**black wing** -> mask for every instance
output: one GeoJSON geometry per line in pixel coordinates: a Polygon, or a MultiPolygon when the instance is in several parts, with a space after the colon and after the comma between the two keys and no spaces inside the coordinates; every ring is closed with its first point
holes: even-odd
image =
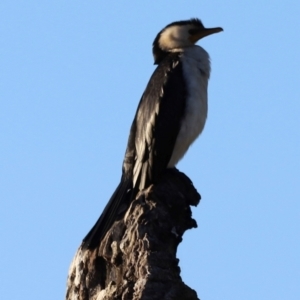
{"type": "Polygon", "coordinates": [[[148,84],[139,104],[131,129],[123,167],[124,176],[133,178],[133,186],[138,190],[142,190],[152,183],[157,181],[169,163],[180,127],[185,108],[187,93],[186,83],[183,74],[182,64],[180,60],[180,53],[170,53],[160,64],[154,72],[148,84]]]}
{"type": "Polygon", "coordinates": [[[180,54],[176,53],[171,53],[160,64],[154,72],[148,84],[139,104],[134,120],[131,127],[129,138],[123,165],[123,174],[119,185],[109,201],[99,219],[87,235],[83,240],[82,247],[93,248],[97,246],[112,224],[118,217],[120,208],[123,204],[127,206],[138,190],[142,190],[157,181],[166,168],[171,158],[176,139],[179,132],[187,95],[186,85],[180,60],[180,54]]]}

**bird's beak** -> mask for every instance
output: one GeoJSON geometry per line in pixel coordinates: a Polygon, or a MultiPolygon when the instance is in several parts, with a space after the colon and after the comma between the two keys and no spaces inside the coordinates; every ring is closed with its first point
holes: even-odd
{"type": "Polygon", "coordinates": [[[220,27],[215,27],[217,28],[206,28],[202,29],[190,36],[190,41],[193,43],[195,43],[202,38],[209,35],[223,31],[224,30],[220,27]]]}

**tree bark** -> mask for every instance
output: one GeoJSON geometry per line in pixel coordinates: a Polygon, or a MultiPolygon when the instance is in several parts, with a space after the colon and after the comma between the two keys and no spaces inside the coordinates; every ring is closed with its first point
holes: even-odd
{"type": "Polygon", "coordinates": [[[164,299],[173,300],[191,300],[198,299],[196,292],[184,284],[180,276],[179,261],[176,257],[177,248],[186,230],[197,227],[196,221],[192,219],[190,205],[196,206],[200,200],[200,196],[195,189],[191,181],[182,173],[175,169],[167,171],[160,182],[139,193],[121,220],[115,222],[98,247],[92,250],[84,249],[80,246],[71,264],[68,277],[66,300],[99,300],[122,299],[135,300],[139,299],[148,300],[164,299]]]}

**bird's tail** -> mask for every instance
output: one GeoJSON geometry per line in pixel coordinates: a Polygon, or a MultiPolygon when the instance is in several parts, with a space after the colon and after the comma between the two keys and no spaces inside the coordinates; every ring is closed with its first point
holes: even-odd
{"type": "Polygon", "coordinates": [[[100,242],[113,223],[117,218],[119,213],[119,209],[122,204],[128,205],[133,196],[132,181],[130,180],[126,180],[122,177],[121,181],[113,194],[110,199],[101,215],[95,224],[83,240],[81,247],[86,248],[92,249],[99,245],[100,242]]]}

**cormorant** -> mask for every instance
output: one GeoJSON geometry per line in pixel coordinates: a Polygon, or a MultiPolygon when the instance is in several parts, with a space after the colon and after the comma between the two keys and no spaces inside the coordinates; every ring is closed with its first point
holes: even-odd
{"type": "Polygon", "coordinates": [[[194,18],[189,20],[174,22],[168,25],[158,33],[153,43],[154,64],[158,65],[150,79],[139,103],[131,128],[122,169],[121,181],[105,208],[97,222],[83,240],[82,247],[93,248],[99,245],[100,241],[117,218],[122,204],[128,205],[138,192],[159,181],[160,177],[167,168],[173,168],[184,155],[190,146],[203,130],[207,116],[207,87],[210,74],[210,61],[208,53],[201,47],[194,44],[200,39],[211,34],[221,32],[223,28],[205,28],[199,19],[194,18]]]}

